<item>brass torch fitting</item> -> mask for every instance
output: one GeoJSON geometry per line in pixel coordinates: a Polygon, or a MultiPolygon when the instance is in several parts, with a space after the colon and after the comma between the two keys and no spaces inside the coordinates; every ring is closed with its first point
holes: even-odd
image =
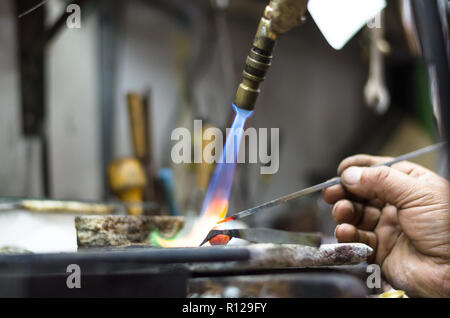
{"type": "Polygon", "coordinates": [[[257,98],[260,92],[259,86],[265,79],[267,72],[271,65],[273,51],[277,37],[302,23],[302,19],[306,11],[308,0],[271,0],[265,9],[264,15],[259,24],[256,35],[253,42],[253,46],[247,58],[243,74],[243,79],[238,88],[234,102],[237,107],[248,110],[253,110],[255,106],[257,98]]]}

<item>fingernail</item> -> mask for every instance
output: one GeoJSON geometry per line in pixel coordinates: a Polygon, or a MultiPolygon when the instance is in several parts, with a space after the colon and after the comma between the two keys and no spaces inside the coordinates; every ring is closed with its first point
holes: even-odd
{"type": "Polygon", "coordinates": [[[342,177],[342,182],[347,185],[357,185],[361,177],[363,170],[362,168],[356,167],[350,167],[343,172],[342,177]]]}
{"type": "Polygon", "coordinates": [[[336,203],[333,207],[331,213],[333,217],[335,212],[336,211],[338,206],[340,202],[336,203]]]}
{"type": "Polygon", "coordinates": [[[336,234],[338,229],[340,225],[336,226],[334,233],[334,237],[336,237],[336,234]]]}

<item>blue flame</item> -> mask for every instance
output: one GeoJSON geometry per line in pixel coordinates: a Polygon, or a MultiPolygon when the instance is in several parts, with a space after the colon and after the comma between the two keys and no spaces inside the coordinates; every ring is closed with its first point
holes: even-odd
{"type": "Polygon", "coordinates": [[[234,103],[233,108],[236,114],[233,124],[229,130],[224,148],[221,155],[221,159],[217,164],[213,174],[204,200],[201,214],[203,215],[213,201],[217,200],[228,202],[231,189],[233,182],[239,150],[243,134],[246,121],[254,112],[238,108],[234,103]]]}

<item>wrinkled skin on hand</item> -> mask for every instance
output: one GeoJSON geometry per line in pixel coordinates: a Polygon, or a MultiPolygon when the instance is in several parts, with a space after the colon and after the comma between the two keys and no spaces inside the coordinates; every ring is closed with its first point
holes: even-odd
{"type": "Polygon", "coordinates": [[[372,247],[374,252],[369,262],[374,262],[380,265],[384,276],[394,288],[404,290],[409,296],[428,297],[450,297],[450,198],[449,181],[418,165],[408,162],[402,162],[390,167],[368,168],[371,166],[391,160],[393,158],[358,155],[345,159],[339,166],[338,173],[342,178],[342,184],[325,189],[323,195],[325,201],[333,205],[332,216],[338,224],[335,234],[339,242],[362,242],[372,247]]]}

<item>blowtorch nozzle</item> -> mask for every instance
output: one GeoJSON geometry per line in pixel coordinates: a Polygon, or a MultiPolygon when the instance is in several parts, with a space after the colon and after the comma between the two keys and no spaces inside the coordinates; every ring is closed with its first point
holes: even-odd
{"type": "Polygon", "coordinates": [[[255,106],[257,98],[260,92],[259,86],[265,79],[267,72],[271,65],[273,51],[277,37],[282,34],[301,24],[302,20],[307,8],[308,0],[271,0],[265,9],[264,15],[259,24],[256,35],[253,42],[253,46],[247,58],[243,74],[243,79],[238,88],[234,102],[237,107],[248,110],[253,110],[255,106]]]}

